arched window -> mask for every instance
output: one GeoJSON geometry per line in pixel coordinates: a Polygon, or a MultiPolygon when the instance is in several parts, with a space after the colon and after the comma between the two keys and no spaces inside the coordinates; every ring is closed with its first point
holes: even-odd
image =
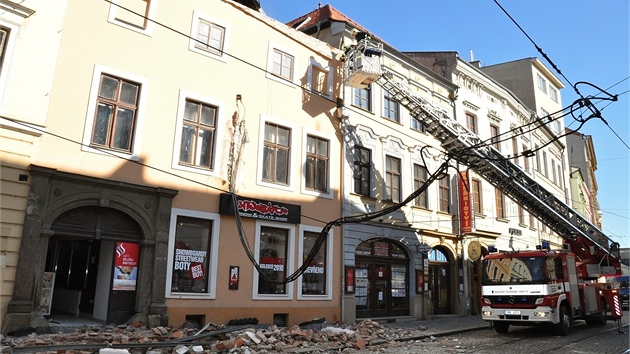
{"type": "Polygon", "coordinates": [[[448,260],[446,256],[443,252],[438,249],[433,248],[428,255],[428,259],[429,261],[442,262],[448,262],[448,260]]]}

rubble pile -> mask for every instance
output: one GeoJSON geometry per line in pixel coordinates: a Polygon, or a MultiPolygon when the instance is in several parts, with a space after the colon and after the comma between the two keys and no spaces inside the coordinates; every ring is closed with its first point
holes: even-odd
{"type": "Polygon", "coordinates": [[[209,323],[204,329],[160,327],[148,328],[141,323],[135,323],[125,326],[82,327],[71,333],[31,334],[20,337],[1,337],[3,349],[14,348],[17,352],[20,348],[37,347],[38,352],[45,353],[85,354],[98,353],[100,348],[113,348],[121,353],[140,354],[186,354],[215,353],[302,353],[347,352],[360,351],[366,347],[386,344],[395,341],[401,341],[420,336],[421,330],[404,330],[385,327],[374,321],[366,320],[353,325],[328,326],[319,323],[319,328],[302,328],[296,325],[288,327],[268,326],[241,326],[234,328],[209,323]],[[74,349],[58,350],[65,345],[72,345],[74,349]],[[75,345],[84,345],[85,348],[77,349],[75,345]]]}

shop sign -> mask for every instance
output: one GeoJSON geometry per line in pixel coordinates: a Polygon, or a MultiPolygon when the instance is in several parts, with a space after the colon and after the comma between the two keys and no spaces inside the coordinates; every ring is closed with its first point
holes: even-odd
{"type": "Polygon", "coordinates": [[[389,243],[385,242],[374,242],[374,255],[379,256],[389,256],[389,243]]]}
{"type": "MultiPolygon", "coordinates": [[[[298,224],[301,222],[301,206],[297,205],[259,199],[253,198],[246,198],[241,196],[237,196],[236,204],[240,216],[244,217],[267,220],[298,224]]],[[[229,215],[234,215],[234,208],[233,195],[226,193],[220,194],[220,203],[219,210],[220,214],[229,215]]]]}
{"type": "Polygon", "coordinates": [[[460,229],[462,234],[468,233],[472,233],[472,228],[473,222],[470,193],[470,185],[468,176],[467,171],[460,171],[459,176],[459,207],[460,229]]]}

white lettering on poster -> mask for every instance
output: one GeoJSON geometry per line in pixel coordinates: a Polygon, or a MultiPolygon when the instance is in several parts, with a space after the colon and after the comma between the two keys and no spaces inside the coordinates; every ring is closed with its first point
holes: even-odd
{"type": "MultiPolygon", "coordinates": [[[[175,252],[174,266],[174,270],[191,270],[191,263],[204,263],[207,251],[194,250],[184,249],[176,249],[175,252]]],[[[201,267],[198,268],[203,272],[201,267]]]]}

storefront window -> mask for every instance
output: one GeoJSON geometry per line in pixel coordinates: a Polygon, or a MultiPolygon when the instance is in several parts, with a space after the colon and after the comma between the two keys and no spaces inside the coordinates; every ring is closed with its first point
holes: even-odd
{"type": "Polygon", "coordinates": [[[259,262],[262,274],[259,274],[258,289],[258,294],[286,294],[286,284],[278,284],[266,279],[280,281],[286,279],[286,260],[288,233],[288,229],[283,229],[263,226],[261,229],[260,240],[259,262]]]}
{"type": "MultiPolygon", "coordinates": [[[[302,276],[302,295],[319,295],[326,294],[326,256],[327,242],[324,242],[321,246],[315,258],[310,264],[302,276]]],[[[305,261],[319,235],[318,233],[310,232],[305,232],[303,242],[303,256],[305,261]]]]}
{"type": "Polygon", "coordinates": [[[173,261],[171,292],[176,293],[208,293],[208,260],[210,252],[212,221],[182,216],[178,216],[177,220],[173,261]]]}

